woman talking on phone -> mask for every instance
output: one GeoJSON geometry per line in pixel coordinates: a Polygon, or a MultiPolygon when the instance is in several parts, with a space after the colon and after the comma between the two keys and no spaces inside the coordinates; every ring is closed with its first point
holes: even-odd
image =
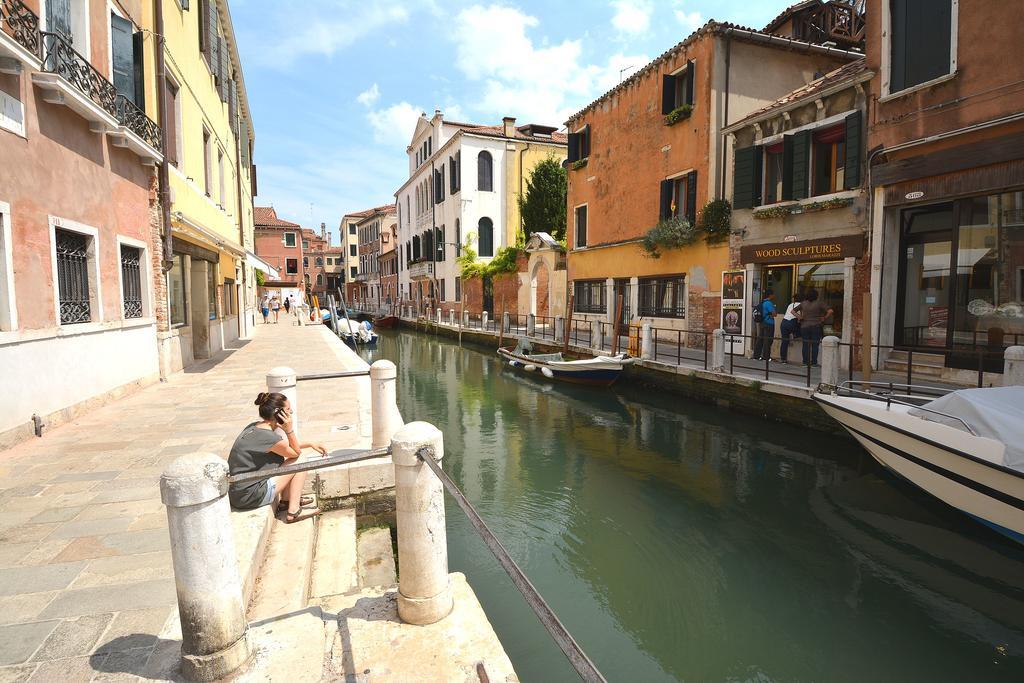
{"type": "MultiPolygon", "coordinates": [[[[303,449],[310,448],[326,456],[326,449],[320,444],[299,442],[295,434],[289,401],[283,394],[262,392],[255,400],[261,420],[247,425],[235,440],[228,459],[230,474],[234,475],[276,468],[286,463],[297,461],[303,449]]],[[[229,499],[232,507],[238,509],[252,509],[271,504],[277,492],[281,493],[281,508],[287,510],[286,522],[290,523],[315,515],[317,511],[302,515],[302,491],[305,480],[305,472],[288,474],[256,482],[229,485],[229,499]]]]}

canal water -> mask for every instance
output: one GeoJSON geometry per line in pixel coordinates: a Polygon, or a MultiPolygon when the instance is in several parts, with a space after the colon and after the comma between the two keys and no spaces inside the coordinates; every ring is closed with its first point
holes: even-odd
{"type": "MultiPolygon", "coordinates": [[[[1024,551],[883,472],[852,442],[703,405],[658,391],[621,386],[612,391],[551,384],[505,367],[494,353],[427,334],[404,332],[383,334],[377,351],[363,353],[369,361],[387,357],[398,365],[399,404],[406,420],[429,420],[445,432],[444,466],[609,681],[1024,681],[1024,551]]],[[[576,675],[455,504],[447,500],[450,570],[466,573],[523,682],[574,680],[576,675]]]]}

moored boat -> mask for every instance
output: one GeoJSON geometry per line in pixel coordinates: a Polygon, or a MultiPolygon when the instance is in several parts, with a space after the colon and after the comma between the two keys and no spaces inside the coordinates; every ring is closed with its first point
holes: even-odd
{"type": "Polygon", "coordinates": [[[521,346],[498,349],[498,354],[508,361],[509,366],[525,372],[535,372],[549,379],[598,386],[609,386],[614,383],[627,365],[631,364],[633,359],[624,354],[577,359],[566,359],[561,353],[541,354],[531,354],[521,346]]]}
{"type": "Polygon", "coordinates": [[[378,337],[369,322],[359,322],[348,320],[339,320],[338,334],[345,344],[354,349],[356,349],[361,346],[365,348],[375,348],[378,337]]]}
{"type": "Polygon", "coordinates": [[[968,514],[1018,542],[1024,543],[1024,387],[1006,387],[959,390],[920,405],[904,399],[851,389],[843,386],[830,393],[815,392],[814,398],[830,417],[835,419],[883,466],[948,504],[968,514]]]}
{"type": "Polygon", "coordinates": [[[374,326],[383,329],[391,329],[397,326],[399,319],[397,316],[389,314],[374,318],[374,326]]]}

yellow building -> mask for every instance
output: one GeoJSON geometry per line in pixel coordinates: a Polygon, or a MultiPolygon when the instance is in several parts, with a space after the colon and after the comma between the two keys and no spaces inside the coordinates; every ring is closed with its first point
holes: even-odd
{"type": "Polygon", "coordinates": [[[256,281],[254,267],[265,268],[254,255],[253,197],[256,189],[255,168],[252,163],[254,131],[228,3],[224,0],[162,0],[144,4],[143,23],[164,40],[148,42],[156,69],[147,72],[146,93],[147,113],[163,125],[165,164],[160,168],[162,224],[171,226],[170,234],[164,233],[165,272],[166,304],[159,336],[162,376],[212,355],[240,337],[245,337],[255,322],[256,281]]]}

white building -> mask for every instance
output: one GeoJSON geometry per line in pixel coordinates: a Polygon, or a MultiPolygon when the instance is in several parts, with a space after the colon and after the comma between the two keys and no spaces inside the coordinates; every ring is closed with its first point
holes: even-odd
{"type": "Polygon", "coordinates": [[[561,161],[566,157],[566,136],[557,132],[555,127],[532,124],[516,127],[514,118],[505,117],[501,125],[487,126],[446,121],[438,109],[431,119],[422,114],[408,149],[408,179],[395,193],[398,219],[399,293],[402,299],[433,307],[460,302],[462,296],[456,245],[466,245],[476,253],[479,260],[488,261],[503,247],[514,245],[521,230],[517,199],[526,184],[521,169],[531,170],[537,161],[551,155],[561,161]]]}

